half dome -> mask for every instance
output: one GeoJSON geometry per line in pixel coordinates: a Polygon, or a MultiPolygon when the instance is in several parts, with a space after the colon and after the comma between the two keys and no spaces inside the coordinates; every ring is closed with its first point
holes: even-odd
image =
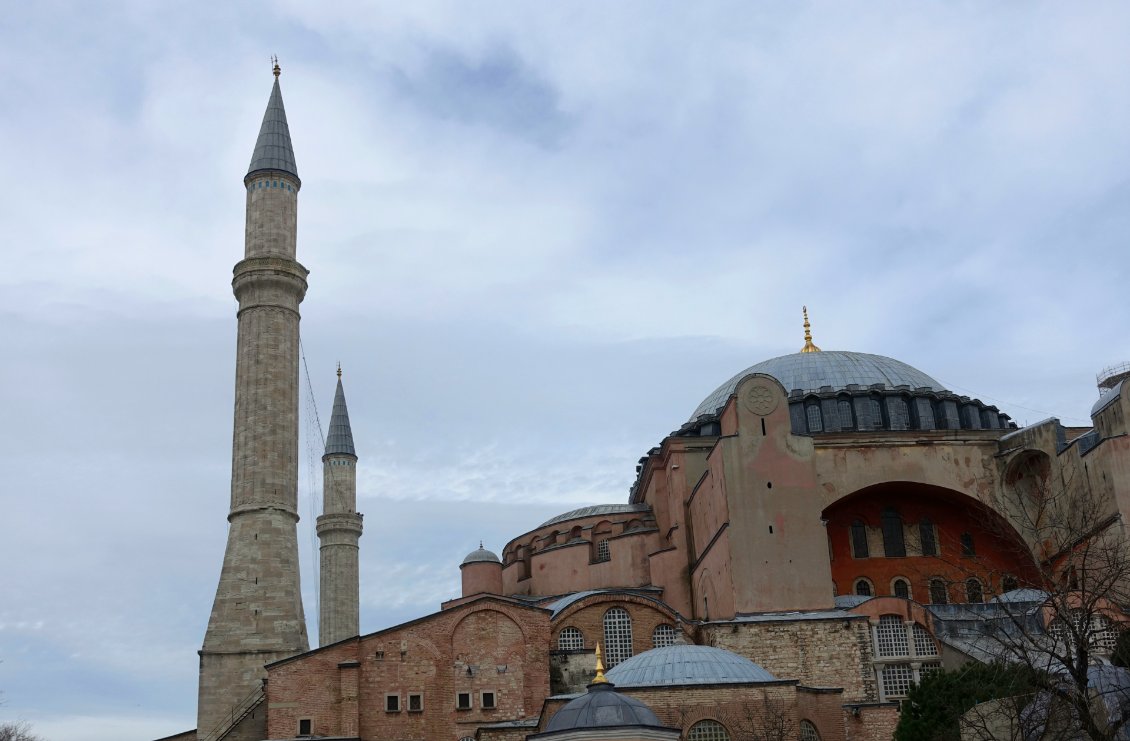
{"type": "Polygon", "coordinates": [[[621,687],[641,687],[698,684],[756,683],[777,681],[773,675],[761,666],[746,658],[720,648],[706,646],[677,644],[647,651],[620,662],[606,673],[608,680],[621,687]]]}
{"type": "Polygon", "coordinates": [[[888,388],[907,386],[913,389],[927,388],[936,392],[945,391],[944,386],[929,375],[905,363],[885,356],[845,351],[821,351],[789,354],[758,363],[736,374],[704,399],[691,416],[692,421],[703,415],[713,414],[726,403],[744,377],[758,372],[775,377],[787,391],[818,391],[826,386],[839,391],[853,384],[864,388],[879,383],[888,388]]]}

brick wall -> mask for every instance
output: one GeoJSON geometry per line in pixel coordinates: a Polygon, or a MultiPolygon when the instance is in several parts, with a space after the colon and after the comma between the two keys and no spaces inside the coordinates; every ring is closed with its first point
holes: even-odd
{"type": "MultiPolygon", "coordinates": [[[[669,609],[644,597],[626,594],[601,594],[582,600],[568,607],[553,620],[551,647],[556,648],[560,631],[567,627],[575,627],[582,632],[585,649],[594,649],[598,641],[602,646],[606,657],[605,666],[609,668],[604,630],[604,615],[610,608],[617,607],[625,609],[631,618],[632,638],[632,656],[654,648],[653,635],[655,628],[661,624],[676,626],[676,617],[669,609]]],[[[688,643],[693,642],[684,631],[684,637],[688,643]]]]}

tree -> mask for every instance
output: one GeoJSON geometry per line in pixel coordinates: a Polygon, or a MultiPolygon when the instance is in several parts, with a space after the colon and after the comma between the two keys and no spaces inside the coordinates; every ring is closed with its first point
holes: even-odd
{"type": "Polygon", "coordinates": [[[31,732],[31,726],[26,722],[5,722],[0,724],[0,741],[42,741],[41,737],[36,735],[31,732]]]}
{"type": "MultiPolygon", "coordinates": [[[[992,700],[1019,697],[1030,697],[1036,691],[1040,680],[1039,673],[1026,666],[996,662],[985,664],[970,662],[955,670],[934,672],[924,677],[921,683],[912,687],[902,706],[894,737],[895,741],[960,741],[962,716],[977,705],[992,700]]],[[[1025,708],[1023,704],[1016,707],[1018,714],[1025,708]]]]}

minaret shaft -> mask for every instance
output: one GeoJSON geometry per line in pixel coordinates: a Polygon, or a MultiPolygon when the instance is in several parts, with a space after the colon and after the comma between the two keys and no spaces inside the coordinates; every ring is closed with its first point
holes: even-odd
{"type": "Polygon", "coordinates": [[[317,519],[317,532],[320,542],[320,582],[319,645],[324,646],[359,634],[359,553],[358,542],[362,532],[362,517],[356,510],[356,458],[342,384],[339,377],[323,463],[323,514],[317,519]]]}
{"type": "MultiPolygon", "coordinates": [[[[307,270],[295,261],[298,180],[290,154],[289,171],[255,169],[266,139],[279,149],[280,131],[285,134],[285,151],[291,148],[277,80],[245,185],[247,189],[245,258],[234,267],[233,289],[239,304],[229,532],[219,584],[200,656],[198,735],[202,739],[232,720],[232,709],[260,686],[266,664],[309,649],[301,596],[296,528],[297,515],[299,307],[306,290],[307,270]]],[[[248,720],[255,728],[240,729],[239,736],[265,734],[265,716],[248,720]]]]}

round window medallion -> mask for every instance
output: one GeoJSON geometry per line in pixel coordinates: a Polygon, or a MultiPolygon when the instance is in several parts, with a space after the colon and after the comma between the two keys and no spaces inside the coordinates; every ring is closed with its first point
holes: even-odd
{"type": "Polygon", "coordinates": [[[759,416],[766,416],[775,410],[778,404],[778,395],[769,385],[763,382],[755,382],[748,387],[744,397],[746,409],[759,416]]]}

